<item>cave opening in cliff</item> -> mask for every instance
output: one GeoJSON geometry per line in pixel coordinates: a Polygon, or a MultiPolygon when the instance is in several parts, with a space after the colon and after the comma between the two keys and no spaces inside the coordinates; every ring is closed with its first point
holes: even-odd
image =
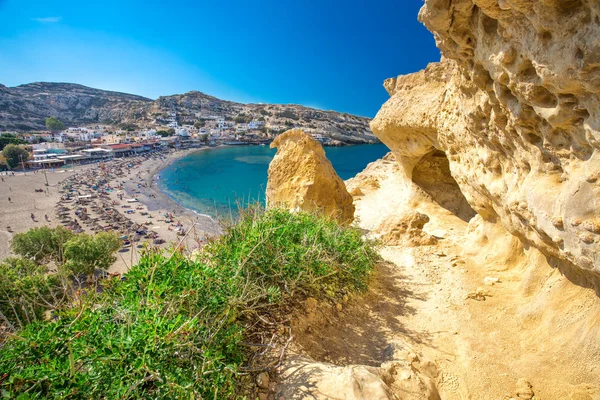
{"type": "Polygon", "coordinates": [[[413,182],[425,192],[438,204],[451,212],[461,219],[468,222],[476,213],[469,204],[456,181],[451,175],[448,158],[444,152],[439,150],[435,150],[424,155],[413,169],[412,178],[413,182]]]}

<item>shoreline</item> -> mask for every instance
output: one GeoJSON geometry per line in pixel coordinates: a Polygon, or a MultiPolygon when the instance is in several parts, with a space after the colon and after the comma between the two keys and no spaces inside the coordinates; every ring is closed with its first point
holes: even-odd
{"type": "Polygon", "coordinates": [[[204,245],[207,239],[222,233],[221,226],[209,216],[203,216],[180,205],[160,190],[153,177],[161,170],[175,161],[191,153],[205,150],[201,148],[176,151],[165,154],[158,153],[141,156],[114,159],[103,164],[97,163],[74,167],[75,171],[63,169],[42,173],[29,171],[1,177],[0,201],[3,205],[0,209],[0,261],[8,257],[15,256],[9,248],[13,235],[41,226],[54,227],[61,225],[78,232],[93,234],[102,230],[100,226],[115,225],[113,231],[121,236],[130,237],[136,236],[133,229],[125,227],[131,224],[155,233],[162,241],[157,244],[151,239],[141,237],[129,245],[125,245],[115,254],[116,260],[107,272],[121,274],[126,272],[138,261],[143,248],[142,243],[147,240],[152,247],[166,248],[183,245],[189,253],[204,245]],[[118,216],[121,222],[119,228],[101,210],[111,206],[114,215],[118,216]],[[77,200],[77,196],[92,194],[92,201],[82,203],[77,200]],[[135,198],[139,202],[129,203],[129,198],[135,198]],[[46,175],[50,185],[45,186],[46,175]]]}
{"type": "MultiPolygon", "coordinates": [[[[186,207],[178,202],[161,189],[159,182],[155,177],[160,176],[160,172],[177,161],[189,155],[202,152],[212,148],[201,148],[189,149],[176,151],[168,154],[164,160],[148,160],[139,167],[144,171],[139,174],[145,185],[138,190],[130,185],[125,184],[125,192],[129,195],[136,198],[151,211],[167,210],[182,217],[203,223],[202,229],[214,235],[218,235],[222,232],[218,222],[211,216],[186,207]]],[[[214,148],[224,148],[229,146],[218,146],[214,148]]]]}

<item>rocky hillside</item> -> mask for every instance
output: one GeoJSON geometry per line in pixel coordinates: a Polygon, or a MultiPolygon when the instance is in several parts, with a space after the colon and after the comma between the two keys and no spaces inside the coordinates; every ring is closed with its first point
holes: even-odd
{"type": "Polygon", "coordinates": [[[100,90],[87,87],[81,85],[65,83],[32,83],[11,88],[0,85],[0,130],[14,130],[23,131],[41,129],[45,129],[44,120],[50,116],[56,116],[68,126],[73,126],[90,123],[101,123],[114,124],[136,120],[145,116],[148,109],[152,103],[151,99],[123,93],[100,90]]]}
{"type": "Polygon", "coordinates": [[[193,123],[212,116],[220,116],[232,121],[247,122],[254,120],[261,120],[275,131],[283,131],[291,127],[299,127],[321,133],[338,140],[351,143],[371,142],[376,140],[369,128],[369,119],[348,114],[331,111],[324,111],[297,105],[263,104],[244,104],[227,101],[196,91],[178,95],[162,96],[155,100],[133,95],[90,88],[80,85],[64,83],[33,83],[10,88],[0,84],[0,130],[29,130],[44,129],[44,119],[50,116],[56,116],[70,127],[93,123],[110,124],[134,124],[142,127],[166,123],[169,113],[176,112],[178,123],[193,123]]]}

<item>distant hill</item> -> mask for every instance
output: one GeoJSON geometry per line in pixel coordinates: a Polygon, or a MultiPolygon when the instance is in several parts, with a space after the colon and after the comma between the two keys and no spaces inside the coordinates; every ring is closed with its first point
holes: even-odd
{"type": "Polygon", "coordinates": [[[176,112],[179,123],[191,123],[215,115],[238,121],[263,120],[270,126],[278,126],[282,129],[293,126],[321,131],[329,137],[349,143],[377,142],[368,125],[371,119],[332,111],[325,111],[297,105],[265,104],[244,104],[224,100],[196,91],[178,95],[162,96],[155,100],[135,95],[91,88],[77,84],[37,82],[13,87],[7,87],[0,84],[0,130],[28,131],[45,129],[44,119],[54,115],[68,126],[77,126],[94,123],[115,125],[122,124],[134,124],[141,127],[148,127],[165,120],[170,112],[176,112]]]}

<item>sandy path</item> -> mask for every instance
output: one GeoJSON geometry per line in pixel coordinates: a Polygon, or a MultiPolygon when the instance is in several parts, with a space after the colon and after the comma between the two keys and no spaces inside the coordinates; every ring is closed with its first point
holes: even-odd
{"type": "Polygon", "coordinates": [[[479,216],[467,223],[426,198],[407,207],[406,188],[394,172],[395,163],[379,163],[362,177],[364,194],[354,198],[362,228],[373,231],[382,222],[398,216],[406,207],[426,214],[431,218],[422,231],[439,238],[437,244],[417,246],[406,233],[395,246],[383,246],[380,252],[387,263],[379,269],[367,294],[352,300],[317,329],[312,325],[310,331],[297,330],[295,337],[306,353],[316,360],[342,365],[355,364],[378,366],[385,361],[390,345],[407,348],[435,367],[432,377],[441,398],[447,400],[488,400],[531,399],[522,390],[524,381],[530,383],[537,400],[600,399],[600,295],[590,286],[565,273],[535,249],[522,246],[519,241],[500,226],[484,222],[479,216]]]}

